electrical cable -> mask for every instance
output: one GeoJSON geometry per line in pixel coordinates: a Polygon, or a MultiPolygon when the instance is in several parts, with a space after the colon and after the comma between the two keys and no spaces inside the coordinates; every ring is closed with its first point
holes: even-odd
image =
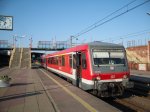
{"type": "Polygon", "coordinates": [[[78,33],[77,35],[78,35],[83,32],[94,26],[100,22],[106,19],[116,13],[128,6],[138,0],[134,0],[132,1],[119,9],[113,12],[100,20],[91,25],[78,33]]]}
{"type": "MultiPolygon", "coordinates": [[[[136,36],[137,36],[145,34],[150,33],[150,29],[146,29],[146,30],[139,31],[137,32],[124,35],[120,36],[115,36],[116,39],[117,38],[119,38],[111,41],[116,41],[121,39],[130,38],[129,36],[133,36],[131,37],[136,36]]],[[[110,39],[115,37],[108,37],[110,38],[108,38],[103,40],[99,40],[101,41],[105,41],[110,39]]]]}
{"type": "MultiPolygon", "coordinates": [[[[116,18],[121,16],[137,8],[149,2],[150,2],[150,0],[148,0],[146,1],[141,3],[129,9],[128,9],[125,11],[107,20],[99,24],[96,24],[97,22],[94,24],[90,26],[92,26],[94,27],[92,27],[88,29],[86,27],[87,30],[83,32],[78,33],[75,35],[74,35],[72,39],[76,38],[94,29],[106,23],[111,21],[116,18]],[[94,25],[95,26],[93,26],[93,25],[94,25]]],[[[124,7],[121,8],[114,12],[109,15],[102,19],[103,21],[106,17],[107,19],[110,15],[112,15],[118,11],[124,7]]],[[[135,2],[135,0],[129,3],[127,4],[130,4],[134,2],[135,2]]],[[[124,8],[128,6],[130,5],[125,5],[124,8]]],[[[99,23],[99,22],[98,21],[98,23],[99,23]]],[[[101,21],[101,20],[100,20],[100,21],[101,21]]]]}

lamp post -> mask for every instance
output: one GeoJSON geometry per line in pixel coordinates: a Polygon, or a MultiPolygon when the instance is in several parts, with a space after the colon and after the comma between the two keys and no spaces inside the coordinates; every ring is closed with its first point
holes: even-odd
{"type": "Polygon", "coordinates": [[[21,46],[22,43],[21,42],[22,37],[23,38],[27,36],[24,36],[26,35],[22,36],[15,35],[13,36],[20,39],[19,47],[21,51],[22,44],[21,46]]]}
{"type": "Polygon", "coordinates": [[[13,35],[13,46],[11,47],[16,48],[16,41],[17,43],[16,35],[13,35]]]}
{"type": "Polygon", "coordinates": [[[30,40],[30,45],[29,43],[30,49],[32,48],[32,44],[33,40],[32,37],[28,40],[30,40]]]}

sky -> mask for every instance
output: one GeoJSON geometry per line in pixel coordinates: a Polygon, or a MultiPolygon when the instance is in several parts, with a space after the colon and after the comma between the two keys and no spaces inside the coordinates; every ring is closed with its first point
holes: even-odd
{"type": "MultiPolygon", "coordinates": [[[[65,41],[69,40],[70,36],[74,36],[84,29],[105,17],[115,11],[134,0],[0,0],[0,15],[13,16],[13,31],[0,30],[0,40],[8,40],[11,44],[13,40],[13,35],[26,36],[21,40],[21,45],[25,47],[29,47],[29,38],[33,38],[33,47],[37,47],[38,41],[51,41],[55,39],[58,41],[65,41]]],[[[139,44],[144,44],[144,42],[150,40],[150,15],[146,14],[150,12],[150,2],[149,2],[133,10],[98,27],[78,37],[78,40],[74,39],[73,41],[77,43],[85,43],[93,41],[102,41],[116,43],[123,43],[124,46],[127,46],[128,42],[135,41],[139,44]]],[[[118,14],[139,4],[147,0],[136,0],[135,2],[122,10],[118,14]]],[[[20,43],[19,40],[17,40],[17,47],[20,43]]]]}

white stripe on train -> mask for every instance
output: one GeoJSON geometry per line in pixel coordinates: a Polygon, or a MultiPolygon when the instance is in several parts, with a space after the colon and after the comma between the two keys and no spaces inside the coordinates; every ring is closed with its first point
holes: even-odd
{"type": "MultiPolygon", "coordinates": [[[[64,72],[53,68],[47,67],[48,69],[56,73],[62,74],[62,75],[70,78],[74,80],[76,80],[76,79],[75,75],[74,75],[67,73],[64,72]]],[[[111,79],[107,80],[100,80],[100,82],[121,82],[124,80],[122,79],[111,79]]],[[[93,80],[89,80],[82,78],[82,82],[89,85],[94,85],[94,81],[93,80]]]]}

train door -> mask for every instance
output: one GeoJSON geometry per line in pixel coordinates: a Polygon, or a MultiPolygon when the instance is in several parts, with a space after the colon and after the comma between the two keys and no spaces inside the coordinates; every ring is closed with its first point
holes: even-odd
{"type": "Polygon", "coordinates": [[[76,55],[76,83],[77,87],[80,87],[81,89],[81,82],[82,76],[82,72],[81,59],[81,52],[77,52],[76,55]]]}
{"type": "Polygon", "coordinates": [[[75,76],[75,80],[76,78],[76,53],[73,53],[71,59],[72,57],[72,64],[71,62],[72,71],[72,75],[75,76]]]}
{"type": "Polygon", "coordinates": [[[87,73],[87,68],[86,55],[86,51],[81,51],[83,52],[77,52],[76,56],[77,54],[76,58],[77,62],[76,67],[76,83],[77,87],[79,87],[83,89],[85,88],[82,86],[82,81],[83,75],[86,75],[87,73]]]}

